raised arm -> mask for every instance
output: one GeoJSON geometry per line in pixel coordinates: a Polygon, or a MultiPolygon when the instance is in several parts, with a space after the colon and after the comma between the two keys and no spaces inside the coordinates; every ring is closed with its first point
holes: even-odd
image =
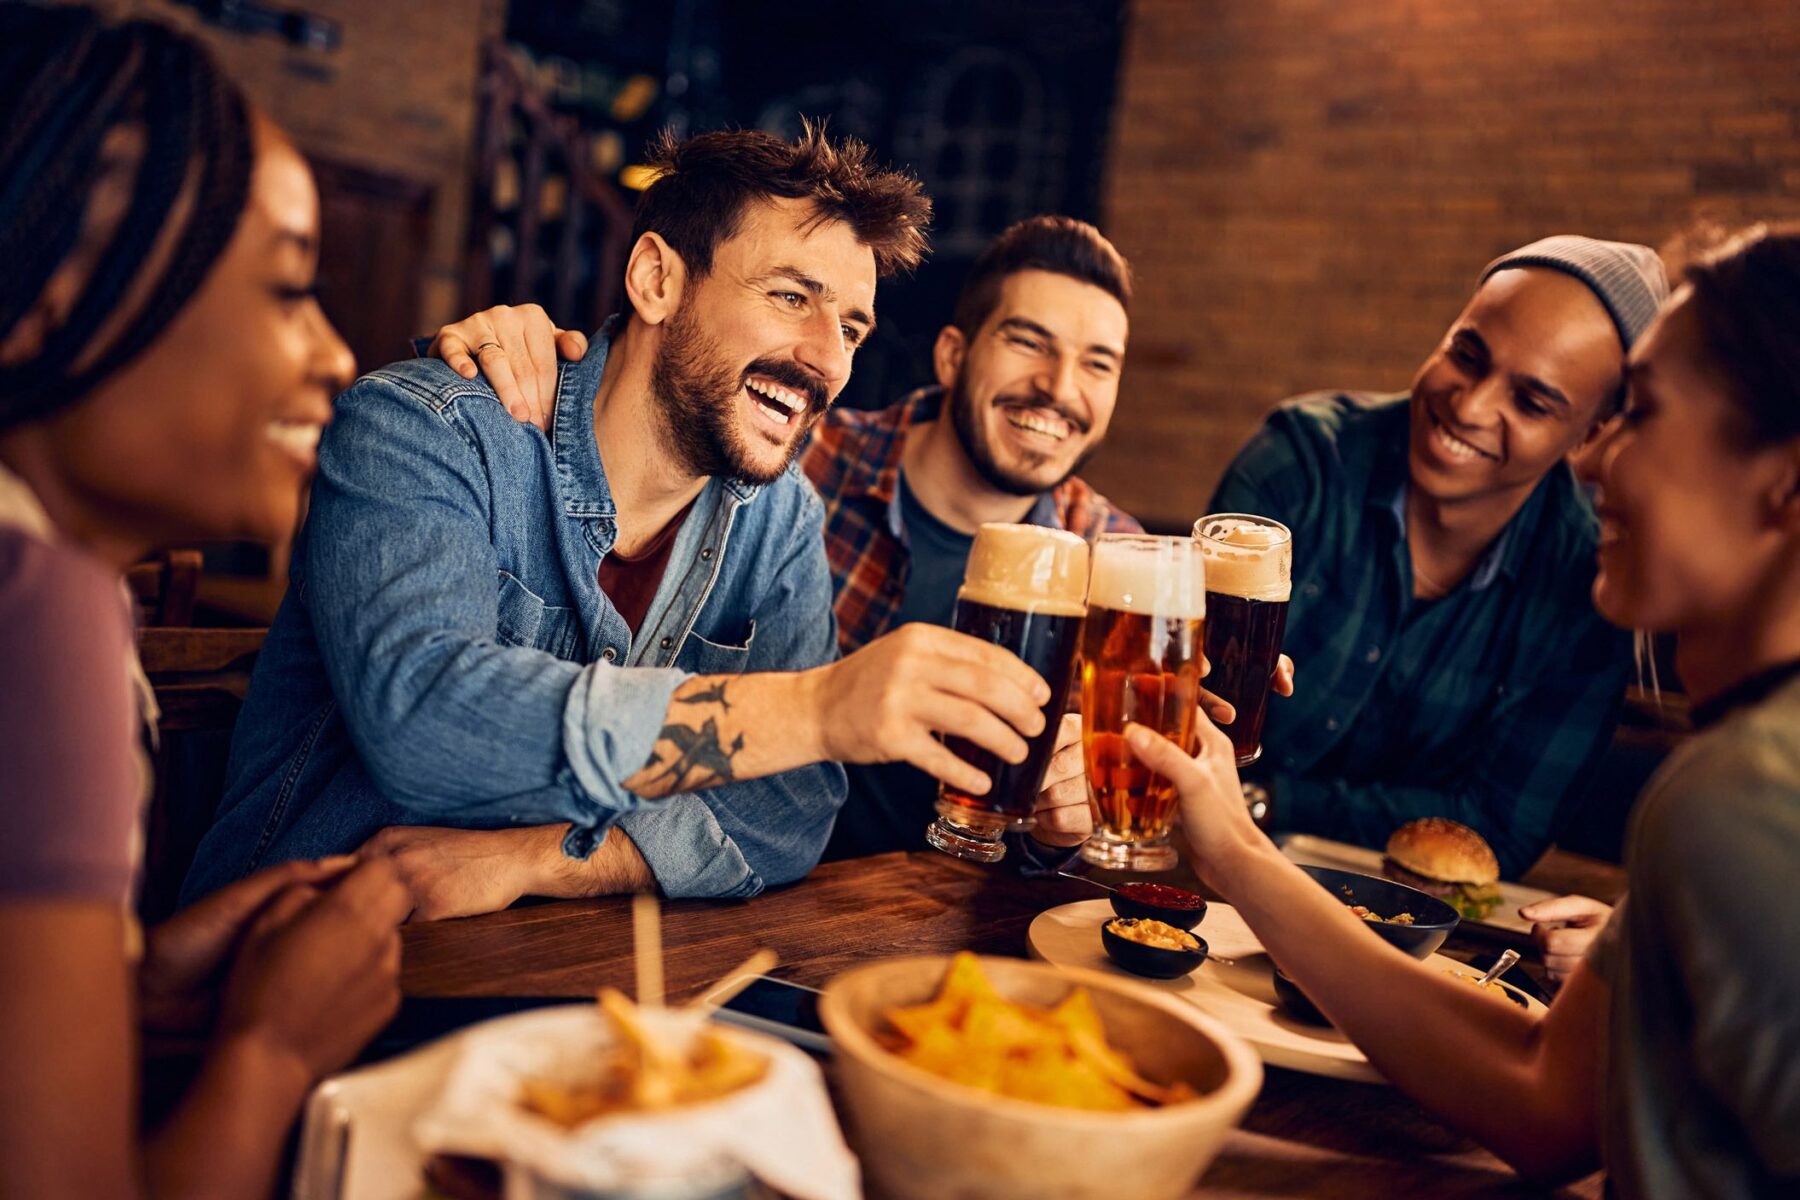
{"type": "Polygon", "coordinates": [[[338,421],[321,449],[321,472],[295,578],[353,740],[374,781],[391,799],[426,816],[493,819],[496,824],[569,822],[594,831],[641,801],[719,786],[820,762],[905,760],[958,785],[984,791],[987,781],[944,749],[933,734],[954,728],[1014,762],[1024,756],[1023,738],[1039,729],[1046,685],[1014,655],[943,629],[900,630],[840,662],[800,672],[691,677],[674,670],[577,664],[499,640],[499,565],[491,541],[489,483],[476,446],[439,411],[466,400],[412,392],[401,379],[378,376],[363,380],[340,400],[338,421]]]}
{"type": "Polygon", "coordinates": [[[1528,1175],[1545,1182],[1573,1179],[1594,1168],[1598,1153],[1596,1096],[1600,1048],[1605,1044],[1606,988],[1584,968],[1579,968],[1546,1017],[1538,1018],[1483,994],[1382,941],[1342,903],[1285,859],[1249,818],[1242,801],[1228,739],[1202,716],[1200,753],[1191,760],[1165,739],[1138,726],[1128,730],[1129,745],[1148,767],[1174,780],[1181,794],[1183,828],[1194,850],[1196,870],[1234,906],[1281,967],[1394,1085],[1528,1175]]]}

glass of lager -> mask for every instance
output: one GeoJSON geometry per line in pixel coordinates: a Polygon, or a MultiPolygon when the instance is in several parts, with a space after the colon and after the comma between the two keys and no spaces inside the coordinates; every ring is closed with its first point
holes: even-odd
{"type": "Polygon", "coordinates": [[[1123,870],[1152,871],[1171,869],[1178,860],[1168,841],[1178,803],[1173,783],[1140,765],[1122,737],[1127,724],[1134,722],[1166,737],[1191,756],[1197,749],[1196,716],[1201,676],[1206,599],[1204,558],[1192,538],[1106,534],[1095,543],[1082,650],[1082,705],[1085,766],[1096,831],[1083,848],[1082,857],[1098,865],[1123,870]]]}
{"type": "Polygon", "coordinates": [[[1009,829],[1029,828],[1073,680],[1074,659],[1079,647],[1088,572],[1088,544],[1067,531],[1038,526],[990,523],[978,528],[958,594],[951,627],[1014,652],[1050,685],[1043,732],[1028,741],[1028,756],[1019,764],[1008,763],[962,737],[946,736],[946,747],[991,778],[991,788],[984,796],[967,795],[948,785],[940,785],[936,819],[926,830],[928,844],[948,854],[981,862],[996,862],[1006,854],[1002,835],[1009,829]]]}
{"type": "Polygon", "coordinates": [[[1286,526],[1265,517],[1236,513],[1205,516],[1194,524],[1194,537],[1206,560],[1206,653],[1211,669],[1206,688],[1235,707],[1236,719],[1223,729],[1230,738],[1239,768],[1255,762],[1261,755],[1261,732],[1284,634],[1291,585],[1292,537],[1286,526]]]}

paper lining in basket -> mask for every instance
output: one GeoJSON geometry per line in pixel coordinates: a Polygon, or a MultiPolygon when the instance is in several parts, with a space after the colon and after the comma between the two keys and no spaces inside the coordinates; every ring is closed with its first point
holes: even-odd
{"type": "MultiPolygon", "coordinates": [[[[653,1114],[607,1116],[569,1131],[519,1106],[522,1082],[528,1078],[569,1082],[590,1079],[614,1033],[593,1005],[573,1005],[503,1019],[469,1030],[439,1100],[414,1125],[414,1135],[424,1152],[478,1156],[508,1163],[507,1170],[528,1169],[568,1185],[619,1189],[713,1175],[722,1163],[737,1163],[777,1190],[800,1200],[855,1200],[860,1194],[858,1168],[832,1112],[819,1066],[803,1052],[783,1042],[734,1029],[720,1031],[768,1056],[770,1069],[762,1081],[716,1100],[653,1114]]],[[[643,1014],[647,1027],[681,1045],[702,1018],[677,1010],[643,1014]]]]}

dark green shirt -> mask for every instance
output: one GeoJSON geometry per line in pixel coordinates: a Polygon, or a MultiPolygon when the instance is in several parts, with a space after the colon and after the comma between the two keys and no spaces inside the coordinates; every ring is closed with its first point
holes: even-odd
{"type": "Polygon", "coordinates": [[[1597,524],[1588,502],[1566,465],[1549,472],[1462,584],[1440,600],[1415,601],[1404,519],[1409,426],[1408,397],[1318,392],[1281,405],[1238,456],[1215,493],[1210,512],[1246,511],[1280,519],[1294,534],[1293,592],[1284,649],[1296,662],[1296,696],[1270,703],[1258,772],[1274,786],[1276,826],[1379,848],[1398,825],[1435,814],[1466,823],[1487,837],[1509,877],[1525,871],[1551,842],[1613,732],[1630,662],[1629,637],[1605,623],[1591,606],[1597,524]]]}

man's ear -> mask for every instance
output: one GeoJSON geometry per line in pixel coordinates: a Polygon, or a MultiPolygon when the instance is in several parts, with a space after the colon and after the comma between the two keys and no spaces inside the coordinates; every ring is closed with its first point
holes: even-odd
{"type": "Polygon", "coordinates": [[[661,236],[653,232],[644,232],[632,247],[625,274],[625,290],[632,309],[638,318],[653,326],[661,324],[678,311],[688,278],[685,265],[680,256],[661,236]]]}
{"type": "Polygon", "coordinates": [[[934,345],[933,357],[935,374],[939,385],[946,390],[952,389],[960,375],[967,348],[967,344],[962,331],[952,324],[941,328],[934,345]]]}

